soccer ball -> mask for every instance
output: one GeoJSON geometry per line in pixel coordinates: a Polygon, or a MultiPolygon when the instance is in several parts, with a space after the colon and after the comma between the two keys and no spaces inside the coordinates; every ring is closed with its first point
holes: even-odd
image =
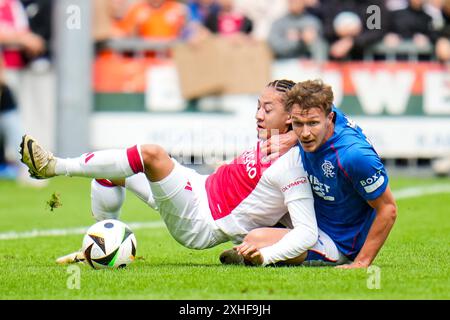
{"type": "Polygon", "coordinates": [[[129,227],[124,223],[117,220],[109,219],[98,222],[90,227],[87,231],[83,239],[82,250],[86,259],[86,263],[95,269],[116,268],[121,268],[125,267],[135,260],[137,244],[135,236],[129,227]]]}

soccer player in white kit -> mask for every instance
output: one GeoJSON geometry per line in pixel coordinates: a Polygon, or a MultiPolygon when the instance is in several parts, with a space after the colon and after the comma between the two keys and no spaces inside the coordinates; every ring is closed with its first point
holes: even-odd
{"type": "MultiPolygon", "coordinates": [[[[256,228],[273,226],[289,211],[293,228],[277,242],[258,251],[253,263],[267,265],[282,261],[300,263],[307,250],[315,245],[318,238],[318,232],[314,209],[312,191],[303,167],[298,145],[274,161],[265,162],[260,143],[274,133],[286,133],[290,128],[290,116],[284,109],[285,92],[293,86],[295,82],[284,80],[278,80],[270,83],[263,91],[258,101],[256,116],[259,141],[254,148],[247,150],[230,163],[219,167],[212,175],[202,175],[193,170],[183,166],[169,156],[162,147],[154,144],[135,145],[127,149],[118,149],[99,151],[84,154],[79,157],[64,159],[55,157],[43,148],[31,137],[25,134],[21,146],[22,162],[28,166],[32,177],[43,179],[59,175],[90,177],[100,179],[92,183],[111,184],[111,179],[125,179],[125,186],[134,185],[141,199],[153,206],[153,201],[173,238],[186,247],[194,249],[206,249],[228,241],[239,244],[250,231],[256,228]]],[[[98,221],[108,217],[115,210],[104,210],[92,207],[98,221]]]]}

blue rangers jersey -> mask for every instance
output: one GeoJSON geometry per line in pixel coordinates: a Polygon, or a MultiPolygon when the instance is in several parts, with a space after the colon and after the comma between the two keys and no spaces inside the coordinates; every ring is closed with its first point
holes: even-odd
{"type": "Polygon", "coordinates": [[[357,256],[364,243],[375,216],[375,210],[366,202],[380,197],[386,189],[388,184],[388,177],[380,158],[369,141],[360,128],[341,111],[333,107],[333,111],[336,113],[334,134],[316,152],[305,152],[300,147],[300,151],[313,191],[318,227],[330,236],[342,253],[352,260],[357,256]]]}

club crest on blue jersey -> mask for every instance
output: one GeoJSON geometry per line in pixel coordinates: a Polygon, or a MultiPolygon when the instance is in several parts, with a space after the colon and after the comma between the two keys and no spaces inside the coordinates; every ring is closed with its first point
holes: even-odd
{"type": "Polygon", "coordinates": [[[328,178],[332,178],[336,175],[335,174],[334,170],[335,168],[331,162],[327,160],[325,160],[321,167],[325,176],[328,178]]]}

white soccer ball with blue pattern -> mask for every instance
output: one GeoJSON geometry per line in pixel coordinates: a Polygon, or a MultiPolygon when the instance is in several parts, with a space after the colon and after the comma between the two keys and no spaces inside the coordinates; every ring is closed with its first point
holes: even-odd
{"type": "Polygon", "coordinates": [[[83,239],[82,250],[84,254],[86,263],[95,269],[116,268],[124,268],[135,260],[137,243],[134,233],[131,230],[126,224],[118,220],[109,219],[98,222],[90,227],[87,231],[83,239]]]}

